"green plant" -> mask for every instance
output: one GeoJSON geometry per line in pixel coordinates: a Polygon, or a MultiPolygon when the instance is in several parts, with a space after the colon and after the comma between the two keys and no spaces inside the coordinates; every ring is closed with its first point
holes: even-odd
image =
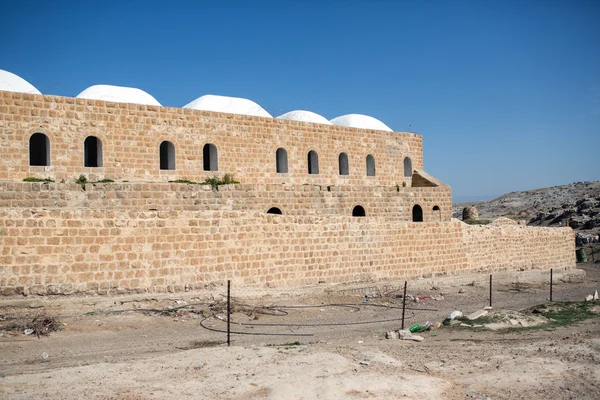
{"type": "Polygon", "coordinates": [[[226,184],[239,184],[240,182],[235,180],[233,174],[225,174],[222,179],[216,176],[214,176],[210,178],[206,178],[204,182],[202,184],[208,185],[212,185],[213,190],[218,190],[218,186],[226,184]]]}
{"type": "Polygon", "coordinates": [[[25,182],[53,182],[55,181],[49,178],[39,178],[31,177],[27,177],[22,180],[25,182]]]}
{"type": "Polygon", "coordinates": [[[196,184],[199,182],[190,181],[192,180],[183,179],[180,179],[176,180],[168,181],[171,183],[175,183],[192,184],[196,184]]]}
{"type": "Polygon", "coordinates": [[[80,184],[84,184],[88,182],[88,181],[87,177],[83,174],[81,174],[75,181],[75,183],[80,184]]]}
{"type": "Polygon", "coordinates": [[[402,187],[407,187],[407,183],[405,182],[403,182],[402,185],[402,187]]]}
{"type": "Polygon", "coordinates": [[[234,175],[228,173],[224,175],[221,182],[223,182],[220,184],[239,184],[240,182],[235,180],[234,177],[234,175]]]}
{"type": "Polygon", "coordinates": [[[107,178],[100,180],[99,179],[98,183],[111,183],[115,181],[111,179],[105,179],[107,178]]]}

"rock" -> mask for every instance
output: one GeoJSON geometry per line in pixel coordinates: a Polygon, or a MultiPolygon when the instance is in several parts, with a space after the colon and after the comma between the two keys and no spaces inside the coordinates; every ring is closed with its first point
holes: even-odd
{"type": "Polygon", "coordinates": [[[592,295],[587,295],[585,299],[585,301],[592,301],[594,298],[594,296],[592,295]]]}
{"type": "Polygon", "coordinates": [[[472,206],[468,206],[463,209],[462,215],[462,219],[463,221],[472,220],[476,220],[479,218],[478,209],[472,206]]]}
{"type": "Polygon", "coordinates": [[[594,291],[593,300],[599,300],[599,297],[598,290],[596,290],[594,291]]]}
{"type": "Polygon", "coordinates": [[[514,326],[518,325],[520,323],[517,320],[513,319],[509,319],[509,323],[514,326]]]}
{"type": "Polygon", "coordinates": [[[488,314],[488,311],[486,310],[479,310],[467,316],[467,319],[471,320],[475,320],[479,318],[488,314]]]}
{"type": "Polygon", "coordinates": [[[492,307],[490,306],[486,306],[482,309],[485,310],[492,310],[492,307]]]}
{"type": "Polygon", "coordinates": [[[413,335],[412,334],[410,331],[405,329],[406,330],[398,330],[397,333],[401,339],[405,337],[413,335]]]}
{"type": "Polygon", "coordinates": [[[519,322],[521,325],[521,326],[525,327],[529,327],[530,325],[527,321],[523,320],[519,320],[519,322]]]}
{"type": "Polygon", "coordinates": [[[464,316],[462,315],[464,314],[460,311],[454,311],[447,317],[451,320],[454,320],[456,318],[464,316]]]}
{"type": "Polygon", "coordinates": [[[471,328],[472,326],[468,324],[464,323],[460,323],[460,325],[458,326],[463,327],[467,327],[471,328]]]}
{"type": "Polygon", "coordinates": [[[403,340],[410,340],[420,342],[424,340],[424,339],[422,336],[410,334],[409,336],[402,337],[403,340]]]}
{"type": "Polygon", "coordinates": [[[362,365],[368,366],[371,364],[367,361],[360,361],[359,364],[362,365]]]}
{"type": "Polygon", "coordinates": [[[389,331],[385,333],[386,339],[399,339],[399,335],[397,331],[389,331]]]}

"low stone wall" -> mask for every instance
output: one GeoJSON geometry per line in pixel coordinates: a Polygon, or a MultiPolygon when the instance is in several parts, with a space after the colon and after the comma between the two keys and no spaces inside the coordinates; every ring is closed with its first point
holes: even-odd
{"type": "Polygon", "coordinates": [[[537,268],[571,268],[575,265],[573,231],[569,228],[531,228],[520,226],[469,226],[459,221],[410,223],[394,218],[378,217],[356,218],[340,216],[282,216],[243,211],[122,211],[78,209],[6,209],[0,209],[0,287],[3,294],[106,293],[157,291],[180,291],[220,284],[229,279],[240,285],[283,288],[322,284],[383,281],[387,279],[449,275],[464,272],[488,272],[537,268]]]}

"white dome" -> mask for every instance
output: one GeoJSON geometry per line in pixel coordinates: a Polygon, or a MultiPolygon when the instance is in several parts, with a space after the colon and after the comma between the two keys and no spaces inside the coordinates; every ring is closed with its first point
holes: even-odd
{"type": "Polygon", "coordinates": [[[393,132],[389,127],[379,120],[369,116],[360,114],[348,114],[346,115],[340,116],[333,119],[331,121],[334,125],[345,126],[357,128],[387,131],[393,132]]]}
{"type": "Polygon", "coordinates": [[[310,111],[300,110],[294,110],[281,115],[276,118],[278,119],[293,120],[305,122],[316,123],[331,125],[332,123],[324,117],[320,115],[310,111]]]}
{"type": "Polygon", "coordinates": [[[5,91],[26,93],[37,94],[42,94],[35,87],[28,82],[22,78],[10,72],[0,69],[0,90],[5,91]]]}
{"type": "Polygon", "coordinates": [[[242,98],[214,95],[204,95],[184,106],[183,108],[227,113],[272,118],[272,116],[259,105],[256,103],[250,100],[242,98]]]}
{"type": "Polygon", "coordinates": [[[100,100],[114,102],[141,104],[145,105],[162,106],[154,97],[142,90],[135,88],[107,85],[95,85],[90,87],[89,87],[76,96],[78,98],[94,100],[100,100]]]}

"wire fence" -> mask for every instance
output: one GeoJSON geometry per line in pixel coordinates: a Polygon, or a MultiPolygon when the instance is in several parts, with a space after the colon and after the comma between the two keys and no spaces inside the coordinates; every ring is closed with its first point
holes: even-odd
{"type": "Polygon", "coordinates": [[[470,322],[467,317],[471,314],[502,313],[506,318],[495,316],[495,320],[507,327],[516,322],[526,327],[528,318],[516,318],[524,311],[544,303],[584,301],[586,295],[593,293],[593,288],[578,284],[551,269],[544,281],[524,282],[519,280],[518,275],[506,280],[506,274],[496,282],[493,275],[458,286],[441,289],[433,285],[426,287],[418,280],[405,282],[397,287],[389,287],[383,291],[376,288],[332,291],[316,295],[312,294],[292,301],[283,301],[282,297],[254,291],[250,297],[244,287],[235,287],[228,281],[227,294],[223,301],[215,303],[211,313],[206,313],[199,324],[203,327],[229,343],[241,344],[260,343],[265,344],[288,343],[304,343],[365,336],[385,336],[386,332],[404,329],[419,331],[438,328],[442,323],[469,325],[478,328],[480,320],[490,323],[489,319],[476,319],[470,322]]]}

